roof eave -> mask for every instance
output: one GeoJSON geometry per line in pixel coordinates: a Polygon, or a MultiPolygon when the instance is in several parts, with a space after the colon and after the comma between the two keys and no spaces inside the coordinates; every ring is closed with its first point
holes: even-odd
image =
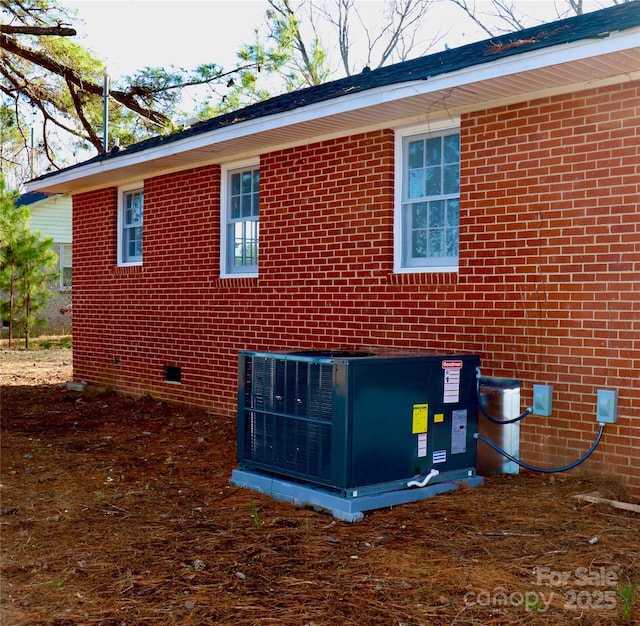
{"type": "MultiPolygon", "coordinates": [[[[412,98],[428,96],[435,98],[457,88],[465,88],[473,94],[473,85],[506,80],[518,75],[520,84],[543,69],[631,51],[638,60],[634,68],[618,68],[617,80],[637,78],[640,66],[639,27],[627,30],[611,33],[606,37],[578,41],[488,60],[483,59],[474,65],[421,80],[395,83],[299,107],[293,110],[239,122],[228,126],[180,138],[129,154],[125,150],[115,157],[72,167],[26,184],[27,190],[54,193],[74,193],[107,186],[113,186],[170,171],[184,169],[206,163],[220,162],[246,155],[247,139],[252,138],[257,153],[283,146],[282,129],[288,129],[287,135],[291,140],[293,129],[307,127],[323,119],[361,119],[353,122],[352,131],[366,127],[366,112],[412,98]]],[[[472,98],[464,110],[480,110],[487,107],[490,98],[472,98]]],[[[534,90],[522,89],[515,97],[530,99],[534,90]]],[[[594,81],[614,79],[614,74],[589,77],[594,81]]],[[[305,142],[318,138],[306,129],[302,135],[305,142]]],[[[390,126],[399,121],[391,115],[388,120],[390,126]]],[[[349,132],[347,121],[341,132],[349,132]]]]}

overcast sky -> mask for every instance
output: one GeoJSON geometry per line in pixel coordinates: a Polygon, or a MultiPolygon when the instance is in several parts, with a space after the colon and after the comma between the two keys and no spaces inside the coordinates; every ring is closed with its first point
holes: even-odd
{"type": "Polygon", "coordinates": [[[146,66],[175,66],[190,69],[200,64],[214,62],[229,68],[235,63],[235,56],[240,44],[253,40],[253,30],[264,22],[267,0],[61,0],[60,5],[77,9],[78,16],[86,22],[75,26],[78,34],[76,42],[94,52],[96,56],[107,62],[111,76],[125,75],[146,66]]]}
{"type": "MultiPolygon", "coordinates": [[[[116,78],[147,66],[173,66],[191,69],[202,63],[216,63],[230,70],[236,63],[236,53],[241,45],[252,41],[254,28],[264,28],[267,0],[58,0],[62,6],[75,8],[85,24],[74,24],[78,32],[77,43],[93,51],[97,57],[105,61],[112,77],[116,78]]],[[[469,20],[464,17],[464,13],[449,2],[443,1],[432,9],[433,20],[428,22],[428,29],[445,36],[432,51],[444,48],[445,42],[451,47],[485,38],[485,34],[469,20]]],[[[566,5],[566,0],[516,0],[519,11],[546,21],[556,20],[555,4],[566,5]]],[[[384,2],[380,0],[356,0],[359,10],[377,20],[384,2]]],[[[476,0],[476,6],[481,10],[490,10],[490,3],[485,0],[476,0]]],[[[598,8],[598,1],[586,0],[585,11],[598,8]]]]}

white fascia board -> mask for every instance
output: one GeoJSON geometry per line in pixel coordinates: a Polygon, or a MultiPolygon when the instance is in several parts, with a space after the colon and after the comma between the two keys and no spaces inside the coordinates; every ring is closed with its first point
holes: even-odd
{"type": "Polygon", "coordinates": [[[437,92],[521,73],[596,57],[639,47],[640,29],[634,29],[633,34],[626,30],[613,42],[614,35],[604,39],[590,40],[586,45],[584,40],[552,47],[540,49],[514,56],[502,58],[467,67],[457,71],[410,83],[399,83],[380,89],[380,91],[391,92],[389,97],[381,98],[380,103],[433,92],[437,92]]]}
{"type": "MultiPolygon", "coordinates": [[[[614,32],[603,38],[583,39],[573,42],[490,60],[458,70],[420,80],[397,83],[323,101],[265,117],[248,120],[178,140],[129,155],[125,154],[113,159],[74,168],[47,179],[46,184],[60,184],[125,168],[146,162],[252,135],[321,118],[355,111],[380,104],[401,100],[408,97],[431,93],[552,66],[637,48],[640,28],[614,32]]],[[[26,188],[36,190],[42,186],[35,183],[27,183],[26,188]]]]}

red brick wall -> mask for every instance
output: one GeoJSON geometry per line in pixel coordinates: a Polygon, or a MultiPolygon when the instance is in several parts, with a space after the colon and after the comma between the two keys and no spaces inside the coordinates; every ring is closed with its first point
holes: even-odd
{"type": "Polygon", "coordinates": [[[461,276],[473,293],[470,303],[472,318],[485,325],[485,341],[480,349],[487,370],[523,379],[525,399],[530,404],[532,383],[552,384],[555,392],[552,417],[528,417],[523,427],[522,456],[540,464],[554,466],[568,462],[587,449],[595,434],[595,400],[598,387],[619,390],[619,422],[606,428],[603,443],[582,469],[620,474],[640,488],[640,89],[637,83],[562,96],[475,114],[462,127],[464,173],[462,188],[469,225],[466,235],[470,244],[461,276]]]}
{"type": "Polygon", "coordinates": [[[393,274],[394,134],[389,129],[262,155],[261,161],[260,278],[219,279],[219,167],[211,166],[145,180],[144,266],[116,268],[116,190],[110,189],[74,197],[74,363],[76,379],[112,385],[125,392],[195,403],[234,419],[237,354],[239,349],[350,348],[385,346],[480,353],[485,374],[521,379],[524,405],[531,404],[532,383],[554,385],[554,404],[552,417],[529,416],[522,425],[521,457],[533,464],[557,466],[570,462],[588,448],[596,433],[595,394],[598,388],[619,389],[619,423],[607,427],[602,444],[581,470],[616,474],[634,489],[640,489],[640,85],[631,83],[465,115],[461,127],[462,153],[460,270],[458,274],[393,274]],[[163,382],[165,364],[182,366],[182,385],[163,382]]]}

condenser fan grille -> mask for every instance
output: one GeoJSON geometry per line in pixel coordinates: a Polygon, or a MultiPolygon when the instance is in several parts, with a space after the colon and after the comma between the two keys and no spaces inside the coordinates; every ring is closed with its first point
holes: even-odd
{"type": "Polygon", "coordinates": [[[331,441],[333,406],[333,368],[331,364],[288,360],[274,358],[252,357],[247,360],[245,370],[245,424],[244,441],[246,458],[261,465],[316,479],[325,480],[330,479],[331,461],[331,441]]]}

